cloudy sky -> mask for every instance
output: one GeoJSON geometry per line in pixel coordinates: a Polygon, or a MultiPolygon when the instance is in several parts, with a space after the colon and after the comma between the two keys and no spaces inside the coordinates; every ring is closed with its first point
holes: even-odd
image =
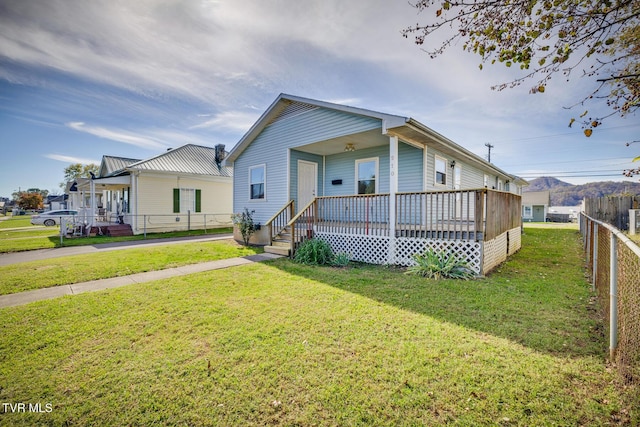
{"type": "Polygon", "coordinates": [[[123,0],[0,0],[0,196],[33,187],[59,192],[65,166],[75,162],[99,164],[103,154],[143,159],[189,142],[213,147],[222,142],[230,150],[280,92],[412,117],[480,155],[487,156],[486,142],[494,145],[490,160],[504,170],[527,178],[554,176],[571,183],[623,179],[620,170],[634,166],[629,160],[640,154],[640,143],[627,147],[625,143],[640,139],[640,117],[610,118],[589,139],[583,136],[580,127],[568,128],[569,120],[583,111],[565,109],[588,94],[590,86],[580,78],[567,84],[561,77],[555,78],[544,94],[529,95],[529,85],[496,93],[490,87],[518,76],[502,66],[486,66],[480,71],[478,58],[455,46],[435,61],[400,33],[403,28],[431,18],[419,13],[404,0],[123,0]]]}

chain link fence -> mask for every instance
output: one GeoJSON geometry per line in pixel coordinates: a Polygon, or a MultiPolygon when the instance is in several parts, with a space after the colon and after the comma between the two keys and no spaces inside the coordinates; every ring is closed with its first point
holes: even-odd
{"type": "Polygon", "coordinates": [[[119,235],[124,228],[126,233],[139,235],[141,234],[145,236],[149,233],[184,232],[201,230],[206,234],[208,230],[223,228],[233,228],[231,213],[188,213],[181,214],[151,215],[133,215],[129,214],[107,215],[97,215],[93,216],[83,215],[59,217],[61,241],[64,238],[103,235],[119,235]]]}
{"type": "Polygon", "coordinates": [[[587,265],[591,273],[595,294],[609,333],[610,358],[626,383],[640,384],[640,247],[630,240],[619,230],[610,225],[596,220],[586,215],[582,215],[580,225],[587,257],[587,265]]]}

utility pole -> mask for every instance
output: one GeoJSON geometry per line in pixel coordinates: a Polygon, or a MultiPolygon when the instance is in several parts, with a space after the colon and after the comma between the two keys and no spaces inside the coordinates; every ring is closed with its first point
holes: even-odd
{"type": "Polygon", "coordinates": [[[495,146],[489,143],[485,143],[485,146],[488,147],[488,157],[487,159],[490,164],[491,161],[491,149],[495,146]]]}

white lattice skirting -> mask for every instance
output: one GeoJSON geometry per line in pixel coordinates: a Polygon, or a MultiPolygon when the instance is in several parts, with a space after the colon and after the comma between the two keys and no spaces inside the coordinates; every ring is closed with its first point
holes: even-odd
{"type": "Polygon", "coordinates": [[[482,247],[480,242],[459,240],[440,240],[428,239],[406,238],[396,238],[396,247],[395,264],[406,266],[415,264],[412,258],[413,254],[423,254],[427,249],[432,249],[437,252],[454,252],[458,258],[466,261],[468,265],[477,275],[481,275],[482,257],[482,247]]]}
{"type": "Polygon", "coordinates": [[[470,268],[479,275],[483,274],[482,267],[482,243],[473,241],[424,239],[400,237],[395,239],[395,253],[393,257],[389,258],[390,238],[381,236],[353,235],[335,233],[317,232],[314,236],[326,241],[335,253],[343,252],[349,254],[352,260],[374,264],[385,264],[389,263],[406,266],[413,265],[412,255],[424,253],[428,248],[437,251],[454,251],[461,259],[466,260],[470,268]]]}
{"type": "Polygon", "coordinates": [[[521,229],[518,227],[505,232],[493,239],[484,243],[484,252],[482,272],[485,274],[490,271],[498,265],[506,260],[508,256],[513,254],[521,248],[521,229]]]}
{"type": "Polygon", "coordinates": [[[315,237],[325,240],[331,247],[334,253],[343,252],[349,254],[352,260],[374,264],[387,264],[389,261],[388,255],[389,251],[389,237],[345,234],[321,232],[316,232],[315,237]]]}

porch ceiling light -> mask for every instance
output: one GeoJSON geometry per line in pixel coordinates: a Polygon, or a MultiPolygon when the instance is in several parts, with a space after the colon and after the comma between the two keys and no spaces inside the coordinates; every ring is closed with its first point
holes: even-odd
{"type": "Polygon", "coordinates": [[[351,143],[347,143],[345,146],[344,151],[347,152],[352,152],[356,150],[355,145],[351,143]]]}

